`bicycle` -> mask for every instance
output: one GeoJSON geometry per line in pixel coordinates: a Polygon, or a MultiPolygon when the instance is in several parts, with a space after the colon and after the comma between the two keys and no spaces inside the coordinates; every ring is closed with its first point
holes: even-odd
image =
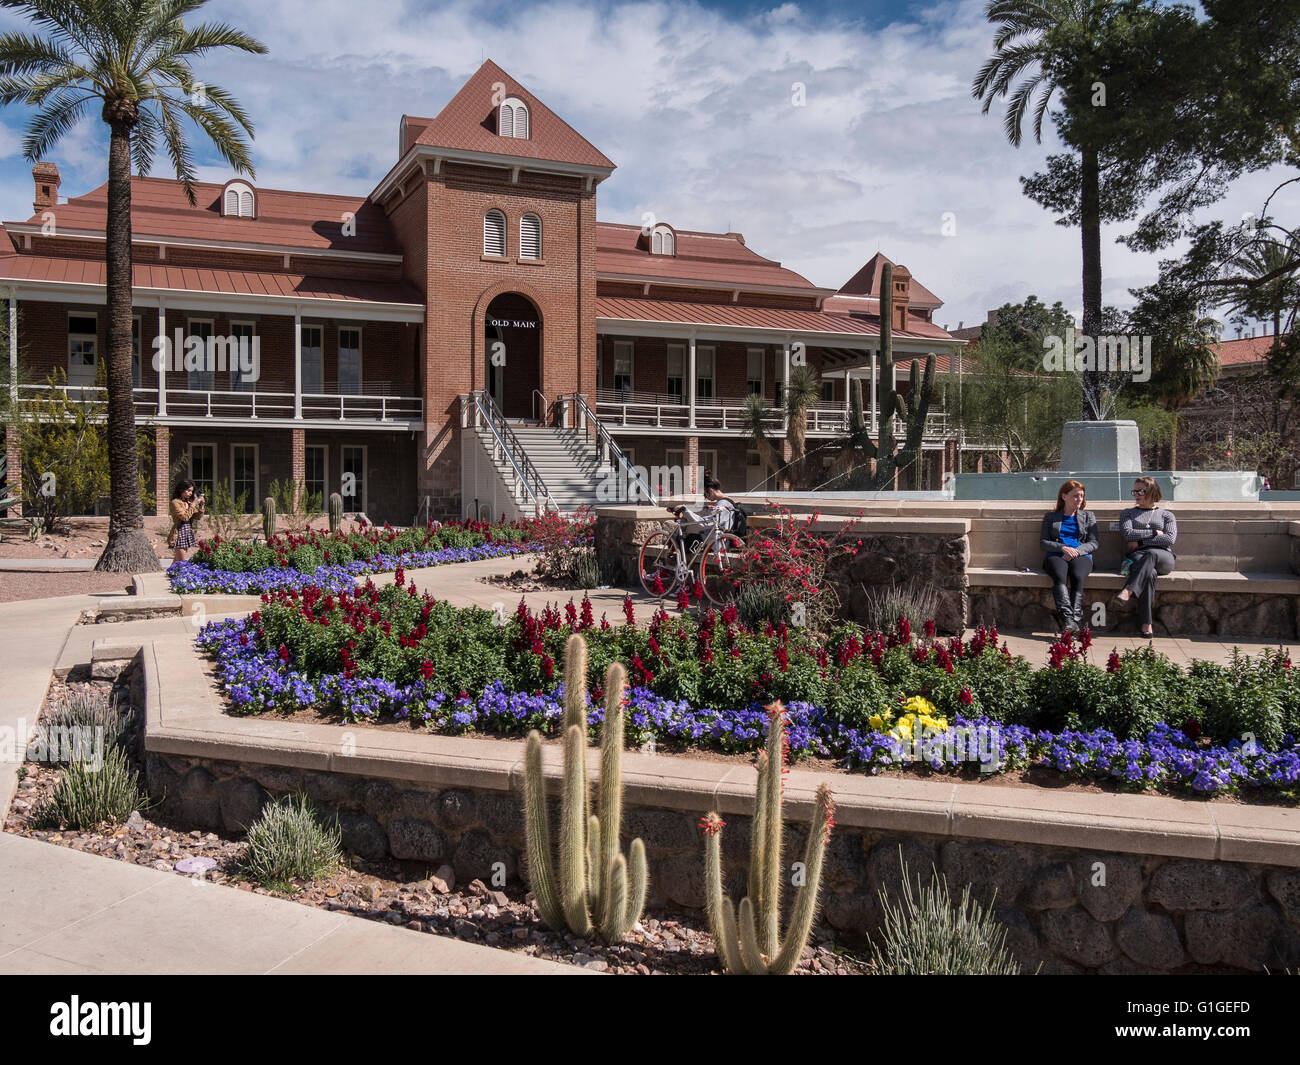
{"type": "MultiPolygon", "coordinates": [[[[677,527],[670,532],[658,531],[649,536],[640,551],[638,565],[640,580],[647,594],[659,597],[673,595],[681,584],[697,583],[709,601],[720,607],[734,601],[739,592],[745,544],[741,538],[720,528],[721,512],[715,512],[708,521],[711,525],[696,543],[688,546],[686,522],[678,507],[677,527]]],[[[691,533],[698,535],[707,525],[702,523],[692,523],[691,533]]]]}

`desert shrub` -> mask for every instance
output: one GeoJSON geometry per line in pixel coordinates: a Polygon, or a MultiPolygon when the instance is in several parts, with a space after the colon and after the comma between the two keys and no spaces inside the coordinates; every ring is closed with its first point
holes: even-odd
{"type": "Polygon", "coordinates": [[[879,974],[896,975],[1018,975],[1021,969],[1006,946],[1006,928],[985,907],[971,897],[969,883],[963,889],[959,902],[951,898],[946,878],[936,870],[929,884],[913,884],[905,861],[902,865],[903,894],[894,900],[883,887],[878,893],[885,918],[879,945],[873,942],[873,962],[879,974]]]}
{"type": "Polygon", "coordinates": [[[886,632],[894,629],[900,616],[906,618],[913,630],[920,631],[925,621],[934,618],[938,604],[938,594],[931,586],[915,582],[900,584],[891,582],[887,587],[883,585],[869,588],[864,585],[864,625],[869,630],[886,632]]]}
{"type": "Polygon", "coordinates": [[[252,880],[277,890],[286,889],[293,878],[314,879],[331,874],[340,864],[342,851],[341,834],[336,821],[331,824],[324,822],[305,795],[300,794],[282,798],[266,806],[247,834],[248,852],[243,867],[252,880]]]}
{"type": "Polygon", "coordinates": [[[150,804],[139,788],[138,775],[130,765],[125,751],[121,747],[115,746],[103,750],[103,764],[97,766],[92,760],[73,761],[63,770],[56,790],[36,814],[36,822],[41,825],[63,829],[90,829],[103,824],[122,824],[132,811],[146,808],[150,804]]]}
{"type": "Polygon", "coordinates": [[[105,698],[98,691],[78,690],[70,693],[44,715],[43,722],[47,729],[87,729],[91,730],[102,729],[102,745],[104,749],[124,745],[131,723],[131,709],[129,704],[112,698],[105,698]]]}
{"type": "Polygon", "coordinates": [[[761,630],[766,623],[775,626],[791,621],[791,611],[783,593],[771,584],[748,582],[741,585],[735,604],[741,624],[753,630],[761,630]]]}

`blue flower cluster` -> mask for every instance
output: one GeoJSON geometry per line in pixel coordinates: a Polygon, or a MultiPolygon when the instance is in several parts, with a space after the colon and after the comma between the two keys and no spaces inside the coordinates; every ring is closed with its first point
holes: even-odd
{"type": "Polygon", "coordinates": [[[394,571],[398,568],[415,569],[515,555],[536,550],[536,545],[524,544],[489,543],[467,548],[449,547],[433,551],[405,552],[395,555],[379,554],[368,560],[358,560],[345,565],[323,565],[311,574],[304,574],[291,567],[280,567],[248,572],[221,570],[191,561],[174,562],[167,570],[173,592],[179,594],[223,593],[234,594],[260,594],[273,591],[296,590],[312,585],[334,593],[352,590],[356,577],[394,571]]]}
{"type": "MultiPolygon", "coordinates": [[[[843,758],[848,766],[874,774],[910,763],[925,764],[937,772],[974,768],[986,773],[1039,764],[1076,779],[1115,780],[1134,789],[1176,785],[1206,795],[1234,792],[1243,788],[1268,788],[1293,796],[1300,781],[1300,742],[1288,735],[1279,751],[1267,751],[1249,746],[1202,747],[1179,730],[1161,724],[1143,740],[1119,741],[1109,730],[1048,732],[1002,723],[987,717],[951,719],[947,730],[907,739],[881,731],[851,729],[833,720],[822,707],[794,700],[787,707],[787,736],[791,758],[811,755],[843,758]]],[[[197,642],[218,661],[218,674],[234,713],[255,713],[270,709],[291,711],[308,706],[337,712],[346,720],[417,720],[443,733],[489,732],[519,735],[531,729],[554,732],[564,712],[564,683],[551,692],[511,692],[498,680],[477,696],[460,693],[455,698],[419,682],[404,686],[374,678],[345,678],[334,673],[312,680],[282,662],[276,650],[260,650],[246,618],[212,622],[203,628],[197,642]]],[[[770,716],[757,701],[741,709],[694,708],[684,701],[665,698],[646,688],[632,687],[626,694],[627,735],[635,745],[651,739],[738,752],[762,747],[770,716]]],[[[603,721],[603,706],[589,699],[588,721],[595,727],[603,721]]]]}

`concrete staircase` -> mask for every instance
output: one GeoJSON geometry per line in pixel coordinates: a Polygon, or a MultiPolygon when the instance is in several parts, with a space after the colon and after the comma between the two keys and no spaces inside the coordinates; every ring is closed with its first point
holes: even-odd
{"type": "MultiPolygon", "coordinates": [[[[602,475],[596,445],[577,429],[518,425],[509,426],[527,457],[543,480],[553,503],[560,512],[570,513],[584,506],[595,506],[598,502],[597,493],[602,475]]],[[[500,478],[521,500],[527,495],[517,488],[517,475],[508,458],[503,456],[493,463],[500,478]]],[[[478,427],[473,430],[490,456],[494,442],[491,431],[485,427],[478,427]]]]}

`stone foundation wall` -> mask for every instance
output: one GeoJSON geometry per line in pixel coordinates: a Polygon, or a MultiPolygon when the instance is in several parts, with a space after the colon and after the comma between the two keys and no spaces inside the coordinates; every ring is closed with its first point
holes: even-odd
{"type": "Polygon", "coordinates": [[[843,614],[849,620],[866,623],[871,594],[894,583],[901,585],[910,583],[928,588],[938,595],[934,618],[938,632],[955,636],[964,630],[969,609],[967,568],[970,560],[969,537],[919,533],[895,534],[864,533],[854,539],[862,541],[857,554],[832,567],[828,574],[839,595],[843,614]]]}
{"type": "MultiPolygon", "coordinates": [[[[1131,855],[1020,843],[999,843],[921,835],[903,836],[842,825],[836,827],[825,865],[822,923],[849,933],[875,934],[882,920],[877,891],[900,892],[900,850],[914,877],[930,878],[932,866],[945,874],[956,898],[969,883],[972,896],[987,902],[996,896],[996,914],[1008,929],[1008,945],[1024,968],[1049,973],[1257,972],[1300,966],[1300,868],[1131,855]]],[[[521,801],[513,794],[481,788],[428,789],[403,781],[149,753],[147,761],[148,790],[183,828],[243,830],[268,799],[302,790],[331,817],[337,812],[346,848],[364,859],[398,858],[431,868],[447,861],[460,879],[490,882],[497,862],[510,882],[520,886],[525,844],[521,801]]],[[[703,908],[703,843],[696,823],[705,810],[687,812],[625,804],[623,839],[643,838],[650,864],[649,907],[703,908]]],[[[728,814],[722,841],[729,890],[737,900],[743,892],[748,860],[749,818],[728,814]]],[[[806,829],[790,824],[785,843],[791,862],[801,855],[806,829]]]]}
{"type": "Polygon", "coordinates": [[[594,546],[598,557],[617,559],[622,568],[623,578],[632,587],[639,587],[638,561],[641,547],[652,533],[659,531],[670,531],[676,524],[676,519],[665,510],[662,518],[648,519],[638,519],[634,517],[599,517],[595,525],[594,546]]]}
{"type": "MultiPolygon", "coordinates": [[[[1207,594],[1184,591],[1161,592],[1158,579],[1152,622],[1157,636],[1219,635],[1232,638],[1274,636],[1290,639],[1300,634],[1300,597],[1277,594],[1253,594],[1218,592],[1207,594]]],[[[969,625],[993,624],[1004,630],[1050,631],[1055,625],[1055,608],[1050,587],[1034,586],[1014,587],[972,585],[969,589],[969,625]]],[[[1084,621],[1108,632],[1137,634],[1141,627],[1136,606],[1125,613],[1116,608],[1113,593],[1106,590],[1087,591],[1086,586],[1084,621]],[[1105,604],[1102,625],[1094,624],[1094,604],[1105,604]]]]}

